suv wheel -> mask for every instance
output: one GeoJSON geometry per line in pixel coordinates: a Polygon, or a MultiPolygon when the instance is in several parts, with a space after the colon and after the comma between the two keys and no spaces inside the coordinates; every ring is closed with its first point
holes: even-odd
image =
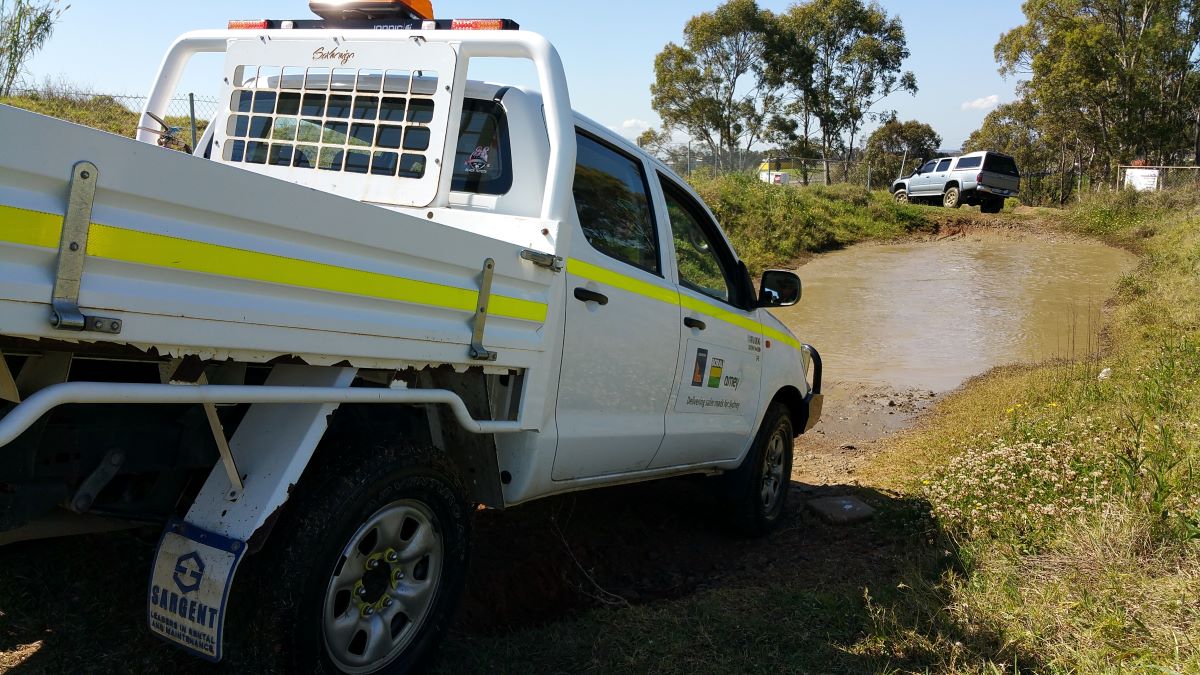
{"type": "Polygon", "coordinates": [[[981,202],[980,208],[981,212],[991,214],[1000,213],[1004,205],[1004,201],[996,198],[987,198],[981,202]]]}
{"type": "Polygon", "coordinates": [[[908,194],[906,190],[902,188],[894,192],[894,197],[895,201],[899,203],[909,203],[909,198],[908,194]]]}
{"type": "Polygon", "coordinates": [[[945,191],[943,199],[943,206],[952,209],[960,207],[960,191],[958,187],[951,186],[945,191]]]}
{"type": "Polygon", "coordinates": [[[736,532],[745,536],[761,536],[771,531],[782,521],[790,486],[794,440],[792,420],[787,408],[782,403],[774,403],[768,410],[753,445],[739,468],[722,476],[721,494],[730,507],[732,524],[736,532]]]}
{"type": "Polygon", "coordinates": [[[353,673],[406,673],[420,670],[443,637],[465,581],[470,513],[461,480],[452,464],[437,449],[366,443],[358,447],[340,447],[324,454],[326,461],[312,468],[317,474],[305,481],[272,538],[273,551],[265,568],[259,605],[266,609],[257,622],[259,632],[267,628],[288,672],[353,673]]]}

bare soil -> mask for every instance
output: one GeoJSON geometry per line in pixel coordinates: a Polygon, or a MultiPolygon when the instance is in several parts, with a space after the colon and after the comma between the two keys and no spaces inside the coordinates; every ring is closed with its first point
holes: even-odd
{"type": "MultiPolygon", "coordinates": [[[[594,606],[635,604],[679,597],[720,586],[768,584],[782,566],[801,570],[814,583],[888,575],[903,553],[901,539],[881,534],[874,523],[843,527],[827,525],[806,509],[807,500],[828,496],[855,495],[875,508],[894,512],[896,497],[857,484],[855,468],[869,459],[884,436],[913,424],[936,399],[934,392],[852,383],[834,383],[826,388],[827,398],[821,423],[797,441],[786,519],[777,532],[751,541],[733,536],[724,526],[723,513],[709,491],[709,478],[694,477],[585,492],[540,501],[502,512],[485,510],[477,514],[472,572],[455,630],[458,639],[473,634],[494,634],[557,620],[594,606]]],[[[453,636],[446,650],[456,649],[453,636]]]]}

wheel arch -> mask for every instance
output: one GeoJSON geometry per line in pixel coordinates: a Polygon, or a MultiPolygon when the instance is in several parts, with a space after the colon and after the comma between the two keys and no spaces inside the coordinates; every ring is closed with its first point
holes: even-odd
{"type": "Polygon", "coordinates": [[[946,183],[943,189],[943,194],[951,188],[956,188],[960,190],[960,195],[962,189],[960,184],[958,180],[951,180],[946,183]]]}
{"type": "Polygon", "coordinates": [[[782,404],[789,412],[793,425],[793,436],[797,437],[802,434],[807,422],[809,411],[802,394],[799,389],[791,385],[786,385],[777,391],[767,407],[776,403],[782,404]]]}

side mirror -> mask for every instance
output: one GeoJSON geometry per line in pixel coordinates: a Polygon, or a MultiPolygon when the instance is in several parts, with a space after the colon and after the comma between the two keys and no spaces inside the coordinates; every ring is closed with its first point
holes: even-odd
{"type": "Polygon", "coordinates": [[[763,273],[758,303],[758,307],[785,307],[794,305],[800,300],[802,293],[802,285],[799,276],[793,272],[781,270],[768,270],[763,273]]]}

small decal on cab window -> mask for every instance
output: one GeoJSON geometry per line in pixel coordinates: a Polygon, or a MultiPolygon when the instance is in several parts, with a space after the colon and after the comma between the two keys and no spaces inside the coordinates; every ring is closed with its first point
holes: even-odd
{"type": "Polygon", "coordinates": [[[487,146],[477,146],[465,163],[465,167],[468,173],[486,173],[491,167],[489,157],[491,149],[487,146]]]}

